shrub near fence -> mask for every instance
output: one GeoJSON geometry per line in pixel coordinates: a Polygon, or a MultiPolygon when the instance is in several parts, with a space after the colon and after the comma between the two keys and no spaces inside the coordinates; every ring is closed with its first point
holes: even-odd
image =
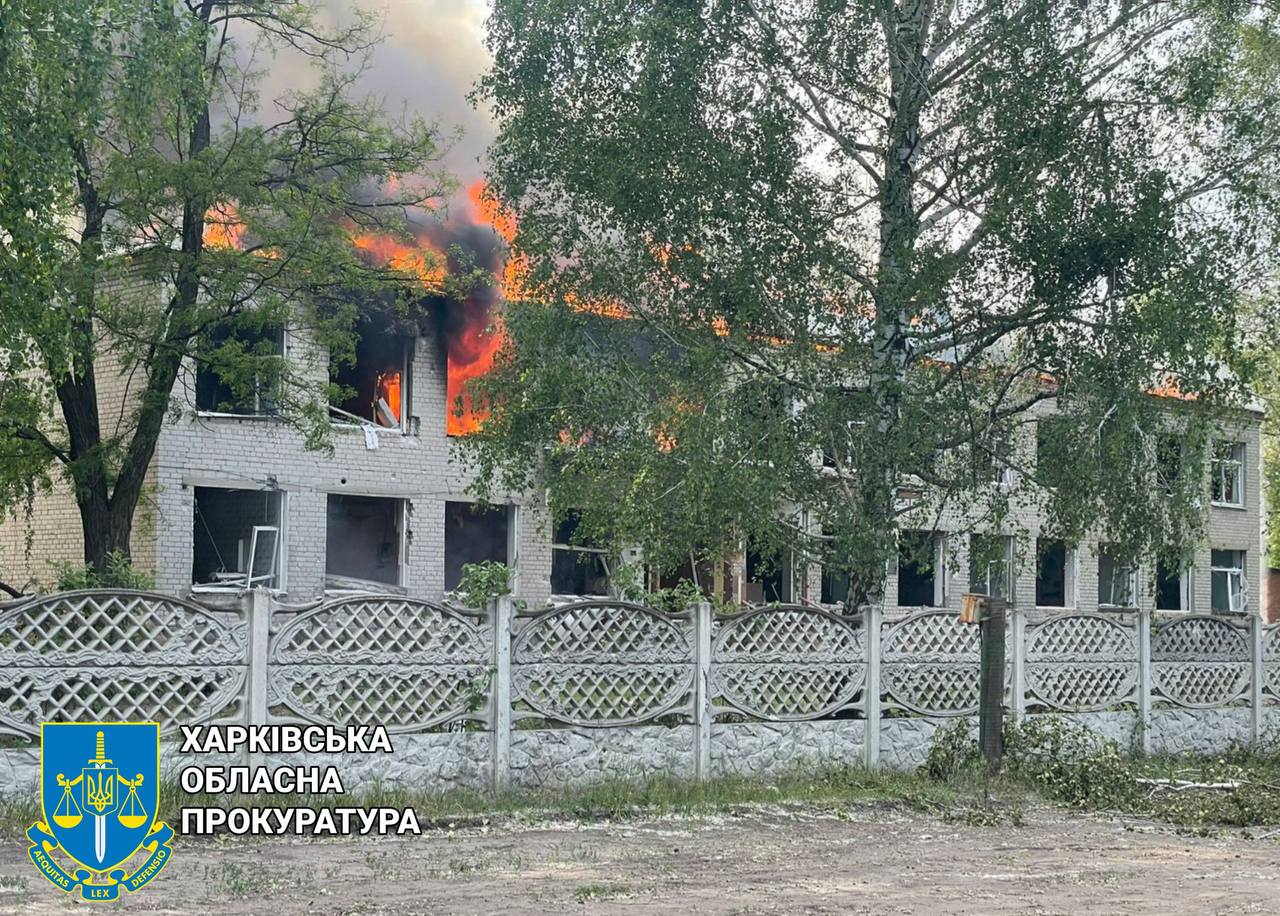
{"type": "MultiPolygon", "coordinates": [[[[977,705],[978,630],[947,611],[929,609],[887,622],[873,606],[850,618],[799,606],[755,608],[719,618],[703,603],[675,615],[627,602],[591,601],[519,613],[508,597],[481,611],[386,595],[345,596],[300,609],[275,606],[266,590],[247,593],[236,609],[220,610],[157,594],[105,590],[63,593],[5,605],[0,613],[0,731],[18,744],[38,737],[40,722],[58,720],[157,720],[169,736],[182,724],[383,724],[399,741],[416,742],[414,755],[463,757],[491,786],[502,787],[558,748],[559,782],[592,778],[574,759],[611,740],[614,770],[652,768],[656,758],[679,775],[707,778],[743,745],[736,739],[764,727],[763,742],[780,761],[802,729],[819,730],[832,753],[853,754],[868,767],[910,759],[895,746],[909,731],[925,737],[940,720],[973,715],[977,705]]],[[[1012,608],[1008,626],[1007,710],[1015,716],[1047,712],[1125,717],[1145,750],[1171,715],[1191,730],[1218,720],[1244,723],[1231,734],[1255,742],[1280,715],[1280,626],[1264,626],[1259,618],[1117,612],[1062,612],[1031,621],[1012,608]]],[[[450,781],[430,766],[402,771],[428,781],[450,781]]]]}

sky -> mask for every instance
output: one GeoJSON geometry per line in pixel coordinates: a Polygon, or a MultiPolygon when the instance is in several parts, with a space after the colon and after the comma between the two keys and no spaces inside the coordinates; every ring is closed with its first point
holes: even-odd
{"type": "MultiPolygon", "coordinates": [[[[385,42],[375,49],[360,89],[384,99],[389,114],[397,114],[403,109],[438,123],[446,133],[459,128],[462,133],[442,163],[465,185],[482,175],[482,156],[495,132],[488,116],[473,107],[465,97],[490,62],[484,43],[484,23],[489,10],[486,0],[354,0],[322,0],[323,7],[334,23],[343,23],[357,6],[385,16],[385,42]]],[[[264,102],[308,77],[305,63],[282,54],[273,62],[259,62],[266,70],[261,90],[264,102]]]]}

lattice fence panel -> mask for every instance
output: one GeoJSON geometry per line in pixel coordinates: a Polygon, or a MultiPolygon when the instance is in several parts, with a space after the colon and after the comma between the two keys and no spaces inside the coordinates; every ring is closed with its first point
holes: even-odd
{"type": "Polygon", "coordinates": [[[1026,679],[1028,692],[1034,700],[1056,709],[1067,711],[1099,710],[1134,699],[1138,683],[1138,657],[1135,631],[1116,620],[1100,615],[1083,613],[1058,615],[1028,628],[1026,647],[1026,679]]]}
{"type": "Polygon", "coordinates": [[[396,733],[430,730],[460,719],[482,719],[489,696],[493,637],[484,615],[401,597],[355,596],[331,601],[303,613],[285,625],[270,643],[268,675],[268,703],[286,710],[272,716],[283,721],[294,717],[321,724],[377,723],[396,733]]]}
{"type": "Polygon", "coordinates": [[[686,628],[657,611],[632,603],[600,601],[569,604],[532,617],[512,642],[512,701],[523,700],[536,713],[550,720],[578,726],[616,726],[649,721],[672,711],[690,696],[693,684],[692,648],[686,628]]]}
{"type": "Polygon", "coordinates": [[[862,630],[835,615],[802,606],[758,609],[722,622],[714,641],[712,657],[713,694],[748,716],[770,720],[797,720],[826,716],[851,702],[863,685],[865,674],[865,650],[862,630]]]}
{"type": "Polygon", "coordinates": [[[882,641],[881,672],[883,690],[890,704],[924,715],[950,716],[971,715],[977,712],[979,693],[979,628],[975,625],[960,623],[956,613],[949,611],[927,611],[897,621],[885,631],[882,641]]]}
{"type": "Polygon", "coordinates": [[[133,591],[87,590],[47,595],[0,611],[0,667],[8,675],[0,680],[0,731],[35,738],[43,721],[126,720],[158,721],[166,735],[181,725],[240,718],[247,670],[248,622],[225,612],[215,612],[169,596],[133,591]]]}
{"type": "Polygon", "coordinates": [[[1280,624],[1276,624],[1266,628],[1263,638],[1264,690],[1273,698],[1280,699],[1280,624]]]}
{"type": "Polygon", "coordinates": [[[1251,667],[1248,641],[1243,631],[1226,620],[1209,616],[1197,615],[1161,622],[1153,629],[1152,644],[1154,694],[1177,705],[1196,708],[1206,708],[1224,705],[1246,696],[1249,685],[1251,667]]]}

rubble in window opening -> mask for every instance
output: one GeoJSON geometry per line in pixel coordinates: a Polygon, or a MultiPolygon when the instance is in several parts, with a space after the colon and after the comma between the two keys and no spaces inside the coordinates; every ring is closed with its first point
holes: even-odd
{"type": "Polygon", "coordinates": [[[280,588],[279,573],[282,542],[284,494],[278,491],[235,489],[216,487],[195,487],[192,578],[193,588],[200,590],[257,587],[280,588]]]}
{"type": "Polygon", "coordinates": [[[412,352],[412,338],[401,335],[387,320],[374,316],[362,320],[354,330],[357,337],[354,360],[330,362],[330,381],[339,388],[339,401],[331,405],[331,413],[336,421],[369,424],[382,429],[406,429],[405,396],[412,352]]]}

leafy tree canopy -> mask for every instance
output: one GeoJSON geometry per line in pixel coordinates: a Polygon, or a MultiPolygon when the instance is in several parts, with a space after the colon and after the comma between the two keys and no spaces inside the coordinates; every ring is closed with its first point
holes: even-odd
{"type": "Polygon", "coordinates": [[[1184,555],[1199,529],[1209,419],[1245,395],[1237,305],[1272,265],[1277,139],[1276,11],[1273,4],[1185,0],[909,0],[705,0],[701,2],[496,0],[488,37],[495,64],[478,91],[501,125],[492,156],[493,193],[515,213],[524,291],[505,313],[508,345],[484,387],[493,417],[469,445],[481,488],[547,485],[554,507],[581,509],[584,533],[642,545],[650,559],[670,566],[696,546],[722,553],[744,537],[843,567],[874,594],[900,526],[927,527],[939,516],[978,530],[1046,513],[1052,533],[1073,539],[1094,530],[1126,554],[1184,555]],[[1171,437],[1181,440],[1175,485],[1156,487],[1171,437]],[[1052,437],[1033,433],[1034,417],[1049,404],[1060,414],[1052,437]]]}
{"type": "Polygon", "coordinates": [[[308,329],[343,353],[361,301],[407,304],[421,294],[417,278],[369,268],[351,244],[351,232],[373,226],[393,232],[402,226],[405,206],[435,204],[450,186],[436,166],[444,139],[436,127],[417,117],[393,116],[375,99],[358,96],[353,88],[379,36],[376,20],[358,13],[347,26],[332,28],[314,0],[23,0],[0,6],[0,411],[0,508],[12,509],[62,475],[72,485],[82,516],[86,560],[106,574],[111,556],[128,553],[132,521],[160,429],[184,361],[215,360],[221,377],[240,394],[270,374],[283,419],[303,427],[311,444],[323,446],[327,425],[326,392],[316,389],[305,366],[243,343],[235,333],[211,334],[226,323],[308,329]],[[278,54],[312,64],[304,83],[273,99],[260,98],[259,79],[278,54]],[[101,392],[127,378],[123,408],[116,393],[100,405],[101,392]]]}

